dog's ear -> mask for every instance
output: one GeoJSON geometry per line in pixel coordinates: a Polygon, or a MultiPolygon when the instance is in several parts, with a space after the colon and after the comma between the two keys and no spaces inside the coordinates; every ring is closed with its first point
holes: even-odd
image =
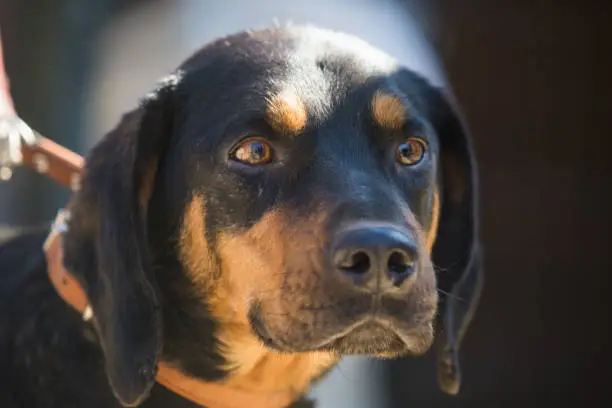
{"type": "Polygon", "coordinates": [[[124,115],[117,127],[105,136],[92,150],[87,159],[81,188],[75,196],[70,209],[71,217],[64,238],[64,264],[78,280],[86,292],[93,314],[93,320],[105,358],[108,379],[115,395],[124,406],[136,406],[147,397],[156,377],[158,358],[162,348],[162,330],[161,299],[154,276],[146,229],[148,203],[154,188],[158,163],[172,133],[175,90],[181,75],[173,75],[161,82],[158,88],[144,99],[138,109],[124,115]]]}
{"type": "Polygon", "coordinates": [[[437,235],[432,254],[433,261],[437,270],[438,286],[442,295],[440,319],[443,321],[438,330],[439,343],[438,358],[438,382],[443,391],[450,394],[455,394],[459,391],[461,379],[458,353],[461,342],[478,304],[483,282],[482,257],[479,239],[478,204],[478,175],[475,154],[467,128],[453,100],[441,90],[431,87],[426,101],[431,119],[440,143],[439,178],[441,185],[441,212],[437,235]]]}

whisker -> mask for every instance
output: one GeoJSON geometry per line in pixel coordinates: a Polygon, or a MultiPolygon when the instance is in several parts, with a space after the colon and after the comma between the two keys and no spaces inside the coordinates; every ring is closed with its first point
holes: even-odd
{"type": "Polygon", "coordinates": [[[443,272],[447,272],[449,271],[456,266],[459,262],[459,260],[456,260],[452,262],[447,267],[443,267],[434,264],[434,269],[436,269],[436,271],[443,272]]]}
{"type": "Polygon", "coordinates": [[[442,294],[448,297],[450,297],[462,302],[467,303],[468,303],[467,300],[460,297],[456,295],[438,288],[437,287],[437,291],[442,294]]]}

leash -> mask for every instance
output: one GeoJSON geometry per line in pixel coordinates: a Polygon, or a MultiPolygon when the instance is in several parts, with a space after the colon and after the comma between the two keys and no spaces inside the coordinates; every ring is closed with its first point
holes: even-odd
{"type": "MultiPolygon", "coordinates": [[[[84,158],[34,131],[16,114],[10,94],[8,81],[5,72],[2,49],[2,42],[0,36],[0,180],[10,180],[14,168],[24,165],[64,186],[68,187],[74,192],[78,190],[81,182],[81,175],[85,162],[84,158]]],[[[231,388],[219,383],[206,382],[189,376],[161,361],[158,366],[156,381],[166,388],[198,405],[209,408],[285,408],[295,400],[297,395],[289,391],[281,391],[274,393],[255,393],[235,388],[231,388]]],[[[85,292],[76,279],[63,265],[62,233],[67,231],[67,222],[70,212],[66,209],[60,209],[43,247],[45,253],[49,278],[61,298],[81,314],[85,321],[91,320],[94,316],[85,292]]]]}

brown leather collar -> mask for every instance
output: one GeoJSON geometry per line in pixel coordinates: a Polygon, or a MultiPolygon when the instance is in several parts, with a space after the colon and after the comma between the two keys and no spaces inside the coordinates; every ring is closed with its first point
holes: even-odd
{"type": "MultiPolygon", "coordinates": [[[[160,362],[156,381],[168,389],[197,404],[209,408],[284,408],[290,405],[297,397],[294,393],[288,391],[264,394],[257,394],[247,391],[229,387],[219,383],[205,382],[184,374],[163,362],[160,362]]],[[[51,231],[44,245],[49,277],[60,296],[67,303],[82,314],[85,320],[89,320],[93,315],[84,291],[78,282],[63,265],[62,232],[64,231],[67,211],[63,210],[58,214],[51,231]]]]}

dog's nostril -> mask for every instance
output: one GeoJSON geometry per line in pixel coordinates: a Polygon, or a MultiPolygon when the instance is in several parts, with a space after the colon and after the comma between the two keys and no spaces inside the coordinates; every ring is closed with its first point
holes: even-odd
{"type": "Polygon", "coordinates": [[[414,272],[415,268],[415,263],[414,258],[405,252],[398,250],[393,250],[388,259],[387,266],[389,271],[394,278],[405,278],[414,272]]]}
{"type": "Polygon", "coordinates": [[[371,266],[370,262],[370,258],[366,252],[362,251],[356,251],[346,255],[337,263],[338,267],[348,272],[355,274],[364,274],[368,272],[371,266]]]}
{"type": "Polygon", "coordinates": [[[352,264],[350,268],[354,273],[362,274],[367,273],[371,266],[370,263],[370,258],[364,251],[359,251],[351,255],[352,260],[352,264]]]}
{"type": "Polygon", "coordinates": [[[365,223],[357,223],[351,228],[342,231],[337,237],[331,248],[331,262],[333,267],[357,286],[372,291],[386,292],[396,290],[413,275],[418,271],[418,254],[417,247],[410,233],[392,225],[365,223]]]}

